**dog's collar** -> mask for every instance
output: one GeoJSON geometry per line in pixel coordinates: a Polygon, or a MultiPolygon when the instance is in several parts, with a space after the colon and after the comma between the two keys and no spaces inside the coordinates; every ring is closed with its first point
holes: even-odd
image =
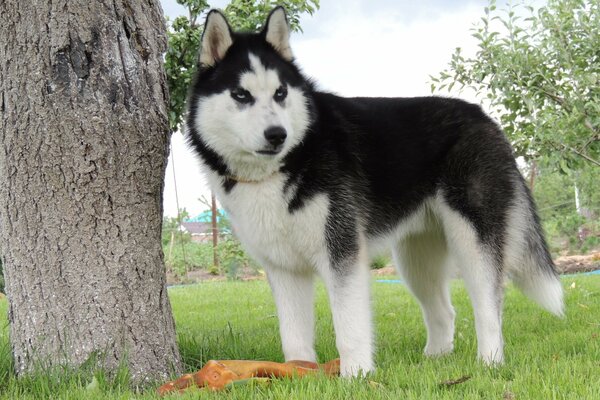
{"type": "Polygon", "coordinates": [[[231,175],[225,175],[224,177],[226,181],[232,181],[237,183],[250,184],[256,184],[261,183],[269,179],[279,173],[279,171],[274,171],[274,172],[261,179],[251,179],[241,178],[237,176],[231,175]]]}

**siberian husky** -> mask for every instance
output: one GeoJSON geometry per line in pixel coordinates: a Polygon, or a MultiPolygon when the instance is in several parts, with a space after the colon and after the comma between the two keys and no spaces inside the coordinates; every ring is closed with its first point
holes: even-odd
{"type": "Polygon", "coordinates": [[[370,297],[369,259],[389,247],[399,273],[420,304],[427,330],[426,355],[437,356],[453,351],[454,311],[450,299],[449,280],[456,275],[462,277],[473,304],[479,358],[489,365],[503,362],[503,341],[501,323],[504,282],[510,278],[526,295],[554,314],[563,315],[562,288],[544,239],[532,197],[516,165],[512,149],[499,127],[478,106],[455,99],[435,97],[411,98],[346,98],[318,91],[296,66],[289,42],[289,25],[283,8],[273,9],[260,33],[234,33],[223,14],[213,9],[207,16],[199,56],[199,71],[190,91],[186,124],[188,140],[198,154],[212,189],[229,216],[235,232],[249,254],[264,267],[274,295],[285,359],[317,361],[314,346],[313,277],[318,274],[327,286],[343,376],[354,376],[374,370],[374,346],[370,297]]]}

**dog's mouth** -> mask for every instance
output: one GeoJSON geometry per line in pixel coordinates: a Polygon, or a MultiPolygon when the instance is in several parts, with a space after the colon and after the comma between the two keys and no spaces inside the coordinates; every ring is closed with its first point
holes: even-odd
{"type": "Polygon", "coordinates": [[[256,151],[256,153],[260,155],[273,156],[278,154],[281,152],[281,148],[276,148],[278,149],[264,149],[256,151]]]}

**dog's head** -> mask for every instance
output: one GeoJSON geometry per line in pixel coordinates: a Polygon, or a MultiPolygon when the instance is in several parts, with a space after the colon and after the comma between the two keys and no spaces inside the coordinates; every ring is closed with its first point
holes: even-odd
{"type": "Polygon", "coordinates": [[[199,56],[200,68],[189,98],[188,130],[192,141],[200,141],[222,159],[231,173],[246,179],[260,179],[277,170],[286,154],[303,139],[310,123],[310,102],[308,94],[312,89],[293,62],[293,57],[289,43],[289,26],[283,8],[279,7],[271,12],[261,33],[234,33],[223,14],[214,10],[207,15],[199,56]]]}

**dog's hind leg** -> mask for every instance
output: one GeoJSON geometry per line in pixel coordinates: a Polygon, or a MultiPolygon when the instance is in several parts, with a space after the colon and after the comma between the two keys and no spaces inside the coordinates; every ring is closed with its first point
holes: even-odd
{"type": "Polygon", "coordinates": [[[314,348],[314,281],[312,273],[297,273],[276,268],[266,268],[267,275],[273,294],[277,308],[282,346],[286,361],[295,360],[302,360],[316,362],[316,354],[314,348]]]}
{"type": "Polygon", "coordinates": [[[437,356],[453,351],[454,325],[455,313],[451,303],[449,287],[450,273],[446,265],[447,253],[446,243],[442,234],[439,230],[431,230],[426,232],[411,235],[403,239],[392,252],[396,266],[401,277],[405,280],[408,287],[420,303],[427,331],[427,342],[424,353],[429,356],[437,356]]]}
{"type": "Polygon", "coordinates": [[[440,208],[442,220],[450,254],[456,262],[472,302],[474,314],[478,346],[478,357],[488,364],[499,364],[503,362],[502,311],[503,301],[503,285],[502,266],[494,253],[493,244],[485,245],[479,238],[472,224],[458,212],[443,204],[440,208]]]}

